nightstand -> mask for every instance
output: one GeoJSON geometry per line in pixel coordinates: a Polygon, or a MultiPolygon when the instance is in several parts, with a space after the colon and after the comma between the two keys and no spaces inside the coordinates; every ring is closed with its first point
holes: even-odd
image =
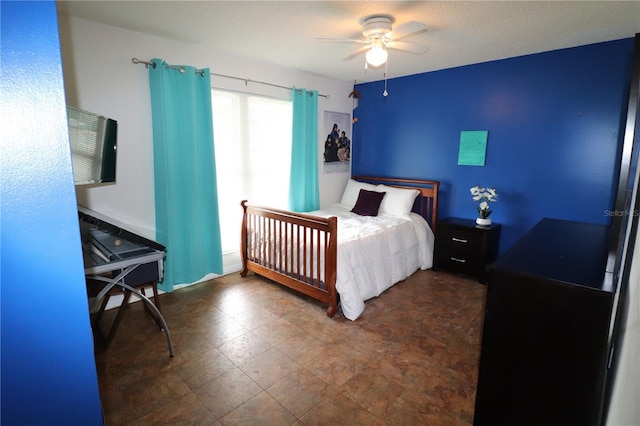
{"type": "Polygon", "coordinates": [[[434,256],[434,269],[445,270],[466,275],[478,279],[481,283],[485,282],[487,265],[497,258],[501,225],[493,223],[489,226],[477,226],[475,220],[451,217],[437,222],[436,226],[434,256]]]}

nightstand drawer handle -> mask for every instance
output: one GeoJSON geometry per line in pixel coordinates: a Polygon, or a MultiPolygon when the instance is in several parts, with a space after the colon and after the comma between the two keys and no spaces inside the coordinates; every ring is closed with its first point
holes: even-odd
{"type": "Polygon", "coordinates": [[[466,263],[466,260],[465,259],[461,259],[453,257],[449,258],[453,261],[461,263],[466,263]]]}
{"type": "Polygon", "coordinates": [[[463,239],[452,237],[452,241],[464,243],[467,243],[468,241],[469,240],[463,239]]]}

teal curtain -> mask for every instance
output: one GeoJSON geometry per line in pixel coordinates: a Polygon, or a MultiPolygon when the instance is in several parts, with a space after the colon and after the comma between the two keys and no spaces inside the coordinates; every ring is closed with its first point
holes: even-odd
{"type": "Polygon", "coordinates": [[[172,291],[175,284],[190,283],[197,281],[209,273],[222,274],[222,259],[213,137],[210,74],[208,69],[200,70],[187,66],[169,66],[160,59],[152,59],[156,66],[149,68],[153,129],[156,239],[167,248],[164,270],[164,279],[159,287],[166,291],[172,291]]]}
{"type": "Polygon", "coordinates": [[[293,99],[293,120],[291,170],[289,188],[289,209],[298,212],[306,212],[319,209],[318,144],[318,91],[310,91],[303,89],[298,89],[294,87],[292,91],[293,99]]]}

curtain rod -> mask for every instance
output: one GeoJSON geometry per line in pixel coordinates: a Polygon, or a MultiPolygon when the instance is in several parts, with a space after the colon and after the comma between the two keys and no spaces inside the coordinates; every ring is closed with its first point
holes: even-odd
{"type": "MultiPolygon", "coordinates": [[[[210,72],[210,74],[215,76],[243,81],[244,81],[246,86],[250,82],[289,90],[293,90],[293,87],[289,87],[261,81],[254,80],[227,75],[210,72]]],[[[155,69],[157,63],[146,61],[140,60],[134,57],[131,61],[135,64],[144,64],[147,69],[150,66],[155,69]]],[[[184,67],[179,66],[165,65],[167,68],[178,69],[182,74],[186,71],[184,67]]],[[[318,93],[318,96],[323,97],[329,99],[331,95],[327,95],[318,93]]],[[[204,75],[204,70],[197,70],[194,72],[204,75]]]]}
{"type": "MultiPolygon", "coordinates": [[[[156,63],[147,61],[140,60],[134,57],[131,61],[135,64],[144,64],[147,69],[150,66],[155,69],[156,67],[156,63]]],[[[178,71],[181,73],[185,73],[186,71],[185,67],[181,66],[177,66],[169,65],[168,64],[164,66],[167,68],[180,70],[178,71]]],[[[200,69],[196,69],[194,73],[204,76],[204,70],[200,69]]]]}
{"type": "MultiPolygon", "coordinates": [[[[210,74],[215,76],[232,79],[237,80],[244,81],[246,86],[249,83],[255,83],[284,89],[289,90],[293,90],[293,88],[276,84],[260,81],[244,78],[227,75],[215,73],[211,72],[210,74]]],[[[318,93],[318,96],[324,97],[328,99],[331,97],[328,95],[318,93]]]]}

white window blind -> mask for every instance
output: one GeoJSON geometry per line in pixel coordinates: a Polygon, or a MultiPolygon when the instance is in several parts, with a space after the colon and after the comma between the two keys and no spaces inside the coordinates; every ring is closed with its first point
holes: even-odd
{"type": "Polygon", "coordinates": [[[252,203],[269,205],[273,207],[288,208],[288,198],[291,149],[292,101],[282,100],[243,93],[212,90],[212,106],[217,179],[223,252],[239,251],[240,245],[240,230],[242,213],[240,202],[245,199],[252,203]]]}

